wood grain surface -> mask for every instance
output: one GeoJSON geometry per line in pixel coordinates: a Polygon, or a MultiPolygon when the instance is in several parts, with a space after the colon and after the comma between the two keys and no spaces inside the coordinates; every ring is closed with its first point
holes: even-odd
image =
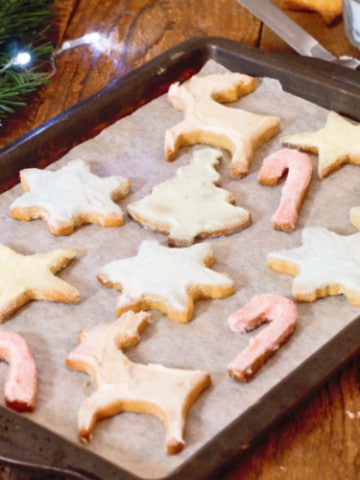
{"type": "MultiPolygon", "coordinates": [[[[294,52],[266,27],[234,0],[82,0],[62,0],[52,30],[59,49],[64,41],[76,39],[87,33],[96,31],[106,36],[109,42],[103,52],[92,49],[85,45],[65,51],[54,57],[54,70],[48,84],[30,99],[27,107],[7,120],[0,131],[0,147],[3,147],[120,77],[182,41],[194,37],[215,35],[229,38],[272,52],[294,52]]],[[[277,425],[253,448],[232,465],[222,480],[356,480],[360,478],[360,420],[359,359],[355,358],[321,388],[305,400],[298,409],[277,425]]],[[[351,55],[359,57],[360,52],[351,47],[344,34],[342,22],[328,28],[317,13],[285,11],[289,15],[336,55],[351,55]]],[[[41,478],[33,474],[4,466],[0,473],[0,480],[8,479],[17,480],[41,478]]]]}

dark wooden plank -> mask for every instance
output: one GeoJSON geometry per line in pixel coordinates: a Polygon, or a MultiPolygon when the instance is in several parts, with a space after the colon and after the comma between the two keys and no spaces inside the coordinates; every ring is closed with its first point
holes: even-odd
{"type": "Polygon", "coordinates": [[[102,88],[115,79],[120,77],[182,41],[197,36],[224,36],[252,45],[258,44],[261,23],[253,17],[234,0],[218,0],[214,2],[203,0],[180,2],[173,0],[150,1],[146,0],[131,0],[124,2],[113,0],[102,2],[95,0],[66,0],[62,3],[57,24],[59,46],[65,40],[73,40],[91,32],[98,32],[101,36],[103,50],[85,45],[66,51],[55,57],[55,71],[48,85],[30,100],[27,108],[7,121],[1,132],[0,147],[4,146],[20,136],[102,88]]]}

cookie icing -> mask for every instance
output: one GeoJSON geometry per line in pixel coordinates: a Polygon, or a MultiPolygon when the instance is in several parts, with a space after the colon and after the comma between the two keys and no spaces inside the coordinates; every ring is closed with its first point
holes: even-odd
{"type": "Polygon", "coordinates": [[[231,377],[237,380],[245,382],[252,378],[269,357],[273,355],[279,348],[292,334],[296,326],[297,316],[297,309],[295,303],[289,299],[281,295],[269,294],[260,294],[254,296],[245,306],[231,314],[228,318],[228,324],[232,331],[241,333],[253,330],[266,322],[271,322],[268,326],[257,335],[251,339],[249,345],[234,358],[228,365],[228,372],[231,377]]]}
{"type": "Polygon", "coordinates": [[[340,235],[323,227],[314,226],[305,228],[302,233],[302,246],[292,249],[278,251],[270,253],[267,258],[267,263],[269,267],[276,271],[294,276],[292,291],[294,298],[301,301],[312,302],[324,296],[344,294],[352,304],[360,306],[360,259],[359,255],[360,243],[360,233],[349,235],[340,235]]]}
{"type": "Polygon", "coordinates": [[[59,249],[44,253],[38,253],[31,255],[23,255],[0,243],[0,324],[6,320],[24,305],[33,300],[43,300],[72,303],[78,303],[80,299],[79,291],[60,278],[55,276],[57,272],[67,266],[76,256],[76,251],[72,249],[59,249]]]}
{"type": "Polygon", "coordinates": [[[289,232],[294,230],[298,219],[298,212],[302,204],[311,180],[313,167],[311,158],[306,154],[288,148],[284,148],[271,154],[264,159],[263,164],[258,174],[258,181],[263,184],[268,185],[273,185],[278,183],[281,179],[286,171],[288,172],[285,184],[282,190],[280,204],[271,219],[273,228],[289,232]]]}
{"type": "Polygon", "coordinates": [[[359,230],[360,230],[360,206],[356,206],[351,208],[349,214],[352,225],[359,230]]]}
{"type": "Polygon", "coordinates": [[[131,310],[135,311],[153,309],[159,310],[168,315],[171,319],[181,322],[188,322],[193,317],[194,302],[199,298],[222,298],[234,293],[235,288],[233,280],[225,274],[214,271],[209,268],[214,262],[213,252],[209,244],[205,242],[180,249],[169,248],[161,245],[154,240],[145,240],[141,244],[137,254],[133,257],[113,261],[105,265],[98,273],[98,280],[105,285],[122,291],[117,301],[117,314],[119,315],[126,311],[131,310]]]}
{"type": "Polygon", "coordinates": [[[255,114],[238,108],[227,107],[218,102],[233,102],[256,89],[256,82],[254,78],[240,73],[226,73],[224,74],[215,74],[201,77],[196,75],[182,84],[178,82],[171,85],[168,94],[169,101],[172,106],[184,112],[184,120],[167,130],[165,137],[165,155],[167,160],[173,160],[181,147],[198,143],[204,143],[229,150],[232,155],[231,172],[234,177],[243,177],[248,171],[249,165],[257,148],[279,132],[280,118],[275,116],[255,114]]]}
{"type": "Polygon", "coordinates": [[[132,218],[144,226],[154,230],[169,234],[168,243],[177,246],[190,245],[196,239],[232,233],[248,226],[251,222],[250,212],[241,207],[233,205],[234,199],[231,193],[224,189],[217,186],[220,181],[220,175],[215,168],[223,154],[218,150],[207,148],[195,152],[189,165],[179,168],[175,178],[166,181],[154,187],[151,194],[128,206],[128,211],[132,218]]]}
{"type": "Polygon", "coordinates": [[[20,172],[21,184],[25,193],[14,201],[10,207],[12,217],[19,220],[30,220],[38,218],[47,220],[51,233],[58,235],[67,235],[72,233],[77,226],[86,223],[93,223],[103,226],[119,226],[123,224],[123,211],[114,201],[122,198],[130,192],[130,181],[120,176],[99,177],[91,173],[89,165],[80,159],[70,162],[57,171],[44,170],[33,168],[25,169],[20,172]]]}
{"type": "Polygon", "coordinates": [[[153,364],[146,365],[132,362],[123,352],[137,344],[141,333],[148,324],[149,315],[144,312],[136,313],[128,312],[112,323],[102,323],[87,331],[79,332],[80,345],[66,358],[66,364],[70,368],[88,373],[96,389],[80,406],[78,417],[78,427],[81,440],[87,442],[92,436],[97,420],[125,411],[143,413],[158,416],[165,426],[165,449],[170,455],[178,452],[184,448],[184,430],[188,411],[200,393],[210,386],[210,375],[198,370],[184,370],[153,364]]]}

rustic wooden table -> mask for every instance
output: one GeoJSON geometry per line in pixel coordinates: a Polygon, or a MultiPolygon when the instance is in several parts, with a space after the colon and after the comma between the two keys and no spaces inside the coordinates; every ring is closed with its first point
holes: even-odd
{"type": "MultiPolygon", "coordinates": [[[[56,69],[49,84],[31,98],[26,109],[7,120],[1,131],[0,147],[4,146],[118,78],[180,42],[193,37],[214,35],[230,38],[268,51],[295,53],[267,28],[234,0],[129,0],[120,2],[115,0],[62,0],[56,26],[58,43],[83,36],[87,32],[100,31],[111,39],[109,47],[101,53],[82,46],[64,52],[55,58],[56,69]]],[[[225,480],[285,480],[309,479],[334,480],[354,480],[360,478],[360,377],[359,360],[355,358],[322,387],[303,402],[300,407],[275,427],[228,472],[225,480]]],[[[350,55],[360,57],[360,52],[351,47],[344,34],[342,22],[328,28],[317,13],[285,11],[290,16],[336,55],[350,55]]],[[[5,467],[0,471],[0,479],[29,479],[37,477],[27,472],[5,467]]]]}

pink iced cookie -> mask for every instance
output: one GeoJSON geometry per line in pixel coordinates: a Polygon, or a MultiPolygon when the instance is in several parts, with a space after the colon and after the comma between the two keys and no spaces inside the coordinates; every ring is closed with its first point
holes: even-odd
{"type": "Polygon", "coordinates": [[[4,360],[10,364],[10,370],[5,384],[4,393],[5,399],[7,406],[17,411],[33,411],[36,403],[37,383],[37,374],[35,362],[31,352],[26,342],[23,337],[16,333],[11,331],[0,331],[0,358],[4,360]]]}
{"type": "Polygon", "coordinates": [[[280,181],[286,171],[288,172],[286,181],[283,188],[279,206],[275,213],[271,219],[274,228],[288,232],[293,231],[297,221],[299,212],[311,180],[313,167],[311,159],[307,154],[288,148],[284,148],[266,157],[260,170],[258,176],[258,180],[261,184],[270,185],[275,185],[280,181]]]}
{"type": "Polygon", "coordinates": [[[232,362],[228,365],[228,372],[231,377],[237,380],[245,382],[252,378],[257,371],[265,362],[291,335],[295,329],[297,317],[297,311],[295,303],[291,300],[280,295],[266,294],[261,294],[255,296],[242,308],[234,312],[229,316],[228,321],[231,330],[238,332],[245,332],[253,330],[265,322],[271,322],[271,324],[259,334],[251,339],[249,346],[239,353],[232,362]]]}

